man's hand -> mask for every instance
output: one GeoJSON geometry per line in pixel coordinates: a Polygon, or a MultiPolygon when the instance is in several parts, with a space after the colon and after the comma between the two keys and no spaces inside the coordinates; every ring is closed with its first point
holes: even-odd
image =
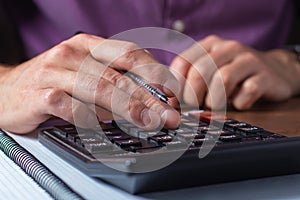
{"type": "Polygon", "coordinates": [[[177,93],[176,79],[166,68],[155,61],[149,53],[130,42],[111,40],[106,40],[102,38],[85,34],[79,34],[61,43],[44,53],[15,67],[9,68],[1,67],[0,84],[1,97],[0,102],[0,128],[17,133],[25,133],[33,130],[40,124],[52,116],[56,116],[84,128],[91,128],[96,126],[98,119],[103,120],[111,117],[111,112],[145,129],[154,129],[158,127],[176,128],[180,121],[179,114],[170,106],[156,99],[144,89],[138,86],[129,78],[118,72],[121,70],[130,71],[139,75],[164,92],[167,96],[172,97],[177,93]]]}
{"type": "Polygon", "coordinates": [[[182,96],[183,100],[187,103],[194,106],[205,105],[209,107],[218,108],[223,107],[226,99],[236,108],[240,110],[244,110],[250,108],[257,100],[262,99],[274,101],[281,101],[300,93],[300,64],[296,54],[283,50],[274,50],[265,52],[261,52],[245,46],[235,41],[225,40],[215,36],[209,36],[201,41],[196,45],[187,50],[173,60],[170,68],[180,81],[183,87],[182,96]],[[199,50],[199,45],[203,47],[207,52],[207,54],[203,53],[204,51],[199,50]],[[197,99],[191,97],[191,93],[196,93],[197,99]]]}

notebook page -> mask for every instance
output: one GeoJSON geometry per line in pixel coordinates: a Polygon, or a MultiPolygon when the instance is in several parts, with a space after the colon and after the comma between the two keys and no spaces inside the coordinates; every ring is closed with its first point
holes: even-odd
{"type": "Polygon", "coordinates": [[[17,165],[11,160],[0,150],[0,186],[1,184],[0,190],[1,198],[8,200],[26,200],[35,199],[52,200],[52,197],[44,190],[30,177],[17,165]]]}
{"type": "Polygon", "coordinates": [[[12,134],[8,132],[8,135],[11,137],[45,165],[71,188],[78,193],[83,197],[88,200],[94,200],[98,199],[105,200],[145,200],[146,198],[141,197],[130,194],[115,187],[109,185],[99,180],[92,179],[81,172],[72,166],[48,149],[38,142],[37,138],[37,134],[32,134],[22,135],[12,134]]]}

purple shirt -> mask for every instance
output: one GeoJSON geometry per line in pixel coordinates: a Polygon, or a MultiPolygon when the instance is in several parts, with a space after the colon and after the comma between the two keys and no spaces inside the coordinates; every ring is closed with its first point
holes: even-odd
{"type": "MultiPolygon", "coordinates": [[[[194,39],[199,40],[209,35],[214,34],[227,39],[233,39],[258,49],[264,50],[279,47],[285,44],[287,39],[293,13],[293,5],[291,0],[218,0],[190,0],[186,1],[182,0],[90,0],[86,1],[78,0],[32,0],[36,3],[37,12],[33,14],[31,18],[23,18],[17,22],[25,47],[28,57],[32,57],[46,50],[65,39],[70,37],[79,30],[84,32],[101,36],[107,38],[113,35],[129,29],[141,27],[163,27],[177,30],[188,35],[194,39]]],[[[162,58],[159,59],[165,63],[170,62],[170,58],[162,58]]]]}

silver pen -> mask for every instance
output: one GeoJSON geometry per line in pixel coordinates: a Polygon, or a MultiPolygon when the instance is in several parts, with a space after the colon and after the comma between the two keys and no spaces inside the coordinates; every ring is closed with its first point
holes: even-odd
{"type": "Polygon", "coordinates": [[[142,78],[137,75],[127,71],[122,71],[120,72],[126,75],[126,76],[130,78],[138,85],[142,87],[152,94],[153,96],[163,102],[169,104],[168,99],[162,91],[161,91],[157,88],[155,88],[145,82],[142,78]]]}

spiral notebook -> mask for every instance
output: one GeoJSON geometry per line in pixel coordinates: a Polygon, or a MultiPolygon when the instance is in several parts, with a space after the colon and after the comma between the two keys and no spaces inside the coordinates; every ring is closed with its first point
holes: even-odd
{"type": "Polygon", "coordinates": [[[16,142],[2,130],[0,130],[0,179],[1,183],[5,183],[5,187],[0,187],[1,196],[7,199],[73,199],[83,199],[77,193],[72,190],[62,181],[56,176],[45,166],[40,162],[25,149],[16,142]],[[12,192],[11,188],[14,188],[16,192],[12,192]]]}

